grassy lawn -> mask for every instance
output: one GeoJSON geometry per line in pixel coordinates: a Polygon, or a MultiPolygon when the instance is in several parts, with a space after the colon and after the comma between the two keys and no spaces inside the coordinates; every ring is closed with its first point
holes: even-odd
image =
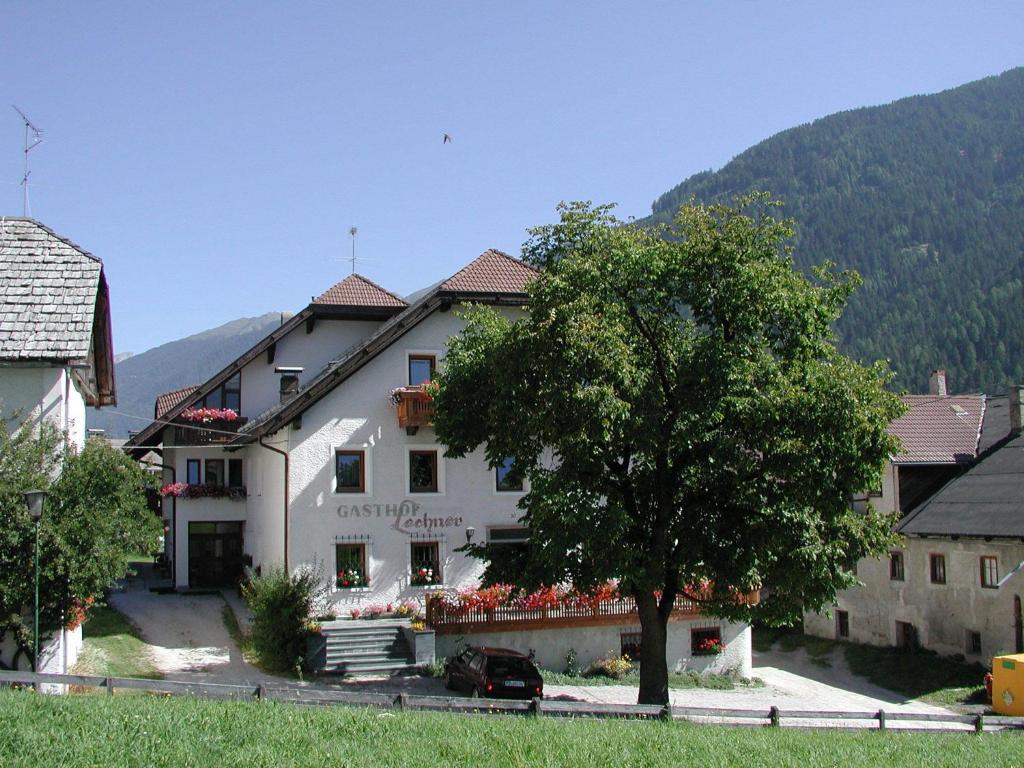
{"type": "Polygon", "coordinates": [[[779,650],[790,652],[802,647],[806,650],[812,661],[822,666],[831,666],[830,658],[835,651],[843,651],[849,670],[874,684],[905,696],[947,706],[985,703],[983,676],[987,670],[980,665],[942,656],[927,650],[908,651],[891,647],[881,647],[829,640],[805,635],[795,630],[756,628],[754,632],[754,648],[763,653],[774,646],[779,650]]]}
{"type": "Polygon", "coordinates": [[[123,677],[162,678],[153,664],[146,645],[141,639],[139,633],[123,615],[111,607],[101,606],[92,609],[83,628],[84,644],[73,672],[80,674],[123,677]]]}
{"type": "MultiPolygon", "coordinates": [[[[707,688],[717,690],[732,690],[738,688],[763,687],[764,682],[757,678],[745,678],[731,674],[702,674],[692,671],[669,673],[669,688],[676,689],[707,688]]],[[[602,676],[572,676],[548,670],[541,670],[545,685],[605,686],[614,685],[625,685],[638,687],[640,682],[639,671],[635,670],[619,679],[602,676]]]]}
{"type": "Polygon", "coordinates": [[[183,698],[137,697],[61,697],[0,690],[0,765],[20,768],[45,764],[73,768],[81,766],[334,766],[432,766],[537,766],[640,767],[703,765],[773,766],[877,766],[914,765],[970,767],[1020,764],[1024,751],[1019,734],[917,734],[730,728],[650,721],[640,722],[382,712],[347,708],[305,708],[286,704],[217,702],[183,698]]]}

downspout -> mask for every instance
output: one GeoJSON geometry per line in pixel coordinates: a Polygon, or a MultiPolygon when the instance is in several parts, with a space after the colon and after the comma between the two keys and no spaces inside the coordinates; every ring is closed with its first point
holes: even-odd
{"type": "Polygon", "coordinates": [[[259,444],[263,447],[273,452],[280,454],[284,459],[284,569],[287,574],[289,571],[289,557],[288,559],[289,545],[289,454],[285,451],[273,447],[264,443],[262,435],[259,439],[259,444]]]}
{"type": "Polygon", "coordinates": [[[65,389],[63,401],[63,428],[65,443],[70,442],[69,425],[69,405],[71,382],[71,370],[70,366],[64,365],[64,389],[65,389]]]}

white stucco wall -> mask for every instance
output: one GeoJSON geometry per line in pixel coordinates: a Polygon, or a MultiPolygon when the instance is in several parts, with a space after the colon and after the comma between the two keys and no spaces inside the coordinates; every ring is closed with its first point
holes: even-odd
{"type": "MultiPolygon", "coordinates": [[[[80,626],[73,630],[62,630],[43,640],[40,649],[40,658],[37,671],[49,673],[64,674],[76,663],[83,641],[82,628],[80,626]]],[[[9,664],[13,658],[17,646],[11,637],[7,636],[0,643],[0,659],[9,664]]],[[[31,670],[31,664],[27,656],[21,655],[16,666],[20,670],[31,670]]]]}
{"type": "Polygon", "coordinates": [[[0,412],[9,431],[26,422],[37,426],[44,417],[59,429],[67,429],[71,440],[79,449],[85,442],[85,400],[63,367],[27,366],[0,366],[0,412]]]}
{"type": "MultiPolygon", "coordinates": [[[[904,581],[890,580],[889,558],[867,559],[858,562],[857,575],[864,585],[842,592],[836,608],[849,612],[849,640],[876,645],[896,645],[896,621],[908,622],[916,628],[920,645],[946,655],[963,654],[972,659],[984,662],[997,652],[1014,652],[1014,596],[1024,599],[1024,573],[1018,572],[1000,589],[981,588],[980,556],[996,556],[1000,579],[1024,559],[1024,544],[1017,542],[913,537],[906,539],[901,550],[904,554],[904,581]],[[930,580],[929,557],[932,553],[945,555],[946,584],[933,584],[930,580]],[[969,654],[967,644],[967,631],[981,633],[982,654],[969,654]]],[[[834,639],[837,635],[835,613],[829,615],[808,612],[804,617],[805,633],[834,639]]]]}
{"type": "MultiPolygon", "coordinates": [[[[509,648],[525,653],[534,652],[536,663],[542,668],[558,672],[565,670],[567,653],[573,648],[578,664],[584,668],[596,659],[620,656],[622,634],[640,633],[639,623],[621,625],[506,632],[491,632],[460,635],[439,633],[436,637],[436,653],[439,658],[453,655],[458,648],[468,645],[509,648]]],[[[670,671],[726,672],[733,671],[747,678],[752,674],[751,636],[749,625],[699,619],[669,622],[666,653],[670,671]],[[691,646],[691,629],[720,627],[724,650],[719,655],[694,655],[691,646]]]]}

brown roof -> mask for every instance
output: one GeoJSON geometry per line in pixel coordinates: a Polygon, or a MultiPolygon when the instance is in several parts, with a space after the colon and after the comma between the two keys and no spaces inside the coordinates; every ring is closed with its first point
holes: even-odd
{"type": "Polygon", "coordinates": [[[985,399],[983,395],[960,395],[948,396],[926,395],[907,395],[902,398],[908,408],[907,412],[892,422],[889,428],[890,433],[900,438],[903,444],[903,451],[894,458],[894,463],[930,463],[955,464],[971,462],[977,455],[982,422],[985,409],[985,399]]]}
{"type": "Polygon", "coordinates": [[[314,299],[311,303],[318,305],[329,305],[359,307],[388,307],[403,308],[407,306],[406,302],[396,295],[358,274],[352,274],[314,299]]]}
{"type": "Polygon", "coordinates": [[[155,404],[155,411],[154,418],[161,419],[171,410],[185,401],[199,389],[199,385],[193,385],[158,395],[155,404]]]}
{"type": "Polygon", "coordinates": [[[528,283],[535,279],[538,273],[534,268],[498,250],[488,249],[465,267],[440,284],[439,289],[443,291],[452,291],[494,294],[524,294],[528,283]]]}

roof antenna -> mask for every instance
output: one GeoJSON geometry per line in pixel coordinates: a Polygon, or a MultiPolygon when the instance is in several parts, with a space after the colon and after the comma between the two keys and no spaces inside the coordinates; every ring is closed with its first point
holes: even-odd
{"type": "Polygon", "coordinates": [[[30,172],[29,169],[29,152],[37,146],[43,141],[42,135],[43,131],[35,126],[25,114],[16,106],[13,105],[12,106],[22,119],[25,126],[24,149],[24,165],[23,178],[21,182],[23,189],[23,216],[27,217],[29,214],[29,188],[28,184],[30,172]],[[32,133],[32,139],[30,144],[30,130],[32,133]]]}
{"type": "Polygon", "coordinates": [[[353,225],[350,229],[349,232],[352,238],[351,270],[353,274],[355,273],[356,257],[355,248],[357,231],[357,227],[353,225]]]}

